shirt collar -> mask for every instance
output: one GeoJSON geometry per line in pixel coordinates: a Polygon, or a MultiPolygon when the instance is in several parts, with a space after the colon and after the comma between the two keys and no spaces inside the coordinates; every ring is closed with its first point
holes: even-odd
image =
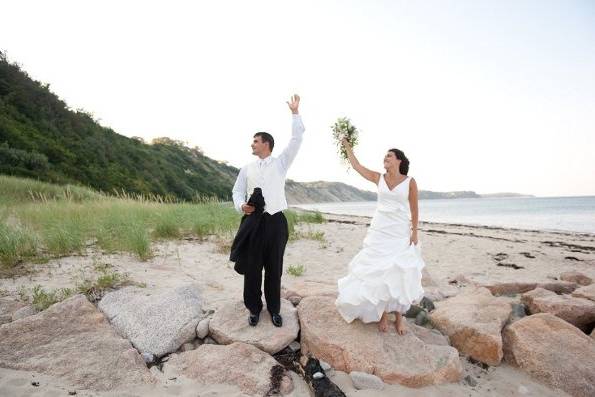
{"type": "Polygon", "coordinates": [[[260,165],[266,165],[270,164],[271,160],[272,160],[272,156],[270,155],[263,159],[258,158],[257,163],[260,165]]]}

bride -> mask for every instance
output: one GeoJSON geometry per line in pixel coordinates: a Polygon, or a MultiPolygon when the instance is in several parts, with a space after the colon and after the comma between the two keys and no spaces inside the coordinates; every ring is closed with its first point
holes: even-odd
{"type": "Polygon", "coordinates": [[[363,243],[363,247],[349,263],[349,273],[338,281],[338,297],[335,304],[342,317],[349,323],[358,318],[365,323],[378,322],[378,328],[382,333],[388,330],[388,313],[396,312],[395,329],[399,335],[405,334],[406,328],[403,316],[413,302],[419,301],[424,296],[421,284],[421,271],[424,266],[418,243],[418,192],[415,180],[408,176],[409,161],[403,152],[397,149],[390,149],[384,157],[384,166],[386,173],[382,174],[368,169],[360,164],[354,154],[350,144],[344,137],[341,141],[346,150],[350,164],[362,177],[376,184],[378,191],[377,207],[363,243]]]}

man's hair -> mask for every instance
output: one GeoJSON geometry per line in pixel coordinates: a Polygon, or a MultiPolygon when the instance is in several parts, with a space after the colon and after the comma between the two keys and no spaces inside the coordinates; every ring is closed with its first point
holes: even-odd
{"type": "Polygon", "coordinates": [[[266,142],[268,142],[270,150],[272,151],[274,147],[274,140],[273,136],[266,132],[258,132],[253,136],[256,137],[260,137],[263,143],[266,142]]]}

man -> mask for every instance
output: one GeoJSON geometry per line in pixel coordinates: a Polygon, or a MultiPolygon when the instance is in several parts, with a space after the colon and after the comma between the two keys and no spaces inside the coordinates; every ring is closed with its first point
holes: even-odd
{"type": "Polygon", "coordinates": [[[298,110],[300,99],[299,95],[294,95],[287,104],[293,115],[291,140],[288,145],[278,157],[271,156],[274,146],[274,138],[266,132],[255,133],[252,145],[252,152],[258,159],[242,168],[233,187],[233,200],[236,209],[246,217],[253,213],[255,208],[246,202],[246,198],[252,194],[255,188],[261,188],[265,204],[263,213],[255,236],[262,242],[259,249],[259,260],[244,267],[244,286],[243,297],[246,308],[250,311],[249,322],[250,326],[256,326],[263,306],[261,298],[262,270],[265,270],[264,291],[266,303],[273,324],[278,327],[282,327],[282,318],[280,314],[280,291],[284,252],[288,237],[287,221],[282,211],[288,208],[285,196],[285,181],[287,172],[301,145],[304,129],[298,110]]]}

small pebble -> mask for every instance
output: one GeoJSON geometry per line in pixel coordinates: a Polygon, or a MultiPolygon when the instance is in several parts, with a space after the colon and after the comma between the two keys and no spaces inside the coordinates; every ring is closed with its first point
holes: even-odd
{"type": "Polygon", "coordinates": [[[325,377],[325,375],[321,372],[317,372],[313,374],[313,379],[321,379],[325,377]]]}
{"type": "Polygon", "coordinates": [[[299,342],[295,341],[292,342],[288,345],[290,346],[288,346],[291,351],[295,353],[301,349],[301,346],[299,342]]]}
{"type": "Polygon", "coordinates": [[[324,361],[320,360],[320,364],[321,368],[325,371],[328,371],[332,369],[331,365],[324,361]]]}
{"type": "Polygon", "coordinates": [[[41,384],[38,383],[40,382],[34,381],[30,383],[32,384],[30,385],[37,387],[41,384]]]}
{"type": "Polygon", "coordinates": [[[472,387],[473,387],[477,386],[477,382],[471,375],[467,375],[464,379],[467,384],[472,387]]]}

